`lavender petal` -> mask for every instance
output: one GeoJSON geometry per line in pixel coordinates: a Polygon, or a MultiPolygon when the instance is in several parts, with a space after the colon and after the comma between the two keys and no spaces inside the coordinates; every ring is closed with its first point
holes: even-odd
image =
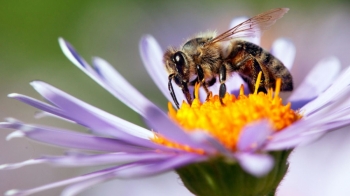
{"type": "Polygon", "coordinates": [[[117,98],[122,101],[132,109],[142,115],[142,108],[154,104],[151,102],[142,95],[133,87],[115,70],[105,61],[99,58],[95,58],[94,63],[96,70],[91,67],[75,50],[68,42],[61,38],[59,38],[59,43],[63,52],[67,57],[70,60],[80,69],[104,88],[117,98]],[[119,90],[121,87],[129,89],[126,91],[119,90]],[[133,97],[137,100],[132,100],[133,97]]]}
{"type": "Polygon", "coordinates": [[[136,165],[132,167],[126,168],[118,172],[118,177],[121,178],[125,178],[144,177],[158,174],[166,171],[170,171],[183,166],[189,164],[206,160],[209,157],[197,154],[188,153],[186,154],[182,154],[176,155],[168,159],[156,162],[136,165]]]}
{"type": "Polygon", "coordinates": [[[43,156],[37,159],[32,159],[17,163],[7,164],[0,165],[0,170],[8,170],[17,169],[25,166],[38,164],[47,163],[58,166],[73,167],[93,166],[111,164],[118,164],[118,165],[137,162],[157,162],[168,159],[174,156],[173,154],[160,153],[156,152],[149,152],[145,153],[119,153],[97,154],[80,154],[74,153],[74,155],[56,156],[43,156]]]}
{"type": "Polygon", "coordinates": [[[319,108],[327,104],[333,100],[337,98],[337,96],[343,92],[346,87],[350,85],[350,79],[349,81],[350,75],[350,68],[347,68],[341,75],[337,77],[337,78],[333,83],[332,85],[319,95],[316,99],[309,103],[305,105],[302,109],[305,113],[305,115],[308,115],[315,112],[319,108]]]}
{"type": "Polygon", "coordinates": [[[52,183],[38,187],[32,189],[22,190],[10,190],[5,193],[6,196],[25,196],[40,192],[46,190],[58,187],[76,183],[87,181],[93,179],[102,179],[98,181],[102,181],[106,178],[106,180],[115,177],[115,173],[121,168],[124,166],[117,166],[119,167],[115,167],[99,171],[81,176],[64,180],[57,182],[52,183]]]}
{"type": "Polygon", "coordinates": [[[266,120],[262,120],[251,124],[247,126],[243,129],[238,142],[237,147],[239,151],[244,152],[252,152],[256,150],[259,150],[261,147],[266,141],[273,131],[270,123],[266,120]]]}
{"type": "Polygon", "coordinates": [[[310,119],[306,119],[302,124],[296,124],[300,126],[293,125],[280,132],[276,133],[271,139],[264,149],[267,150],[279,150],[284,149],[293,148],[299,145],[304,145],[309,143],[317,139],[323,135],[327,132],[349,125],[350,121],[349,108],[347,110],[339,111],[333,113],[327,114],[326,119],[321,116],[315,116],[310,119]],[[317,120],[322,119],[322,121],[317,120]]]}
{"type": "Polygon", "coordinates": [[[80,182],[74,184],[69,186],[62,191],[61,196],[74,196],[95,185],[105,182],[114,178],[114,175],[109,175],[111,176],[105,176],[94,178],[93,178],[80,182]]]}
{"type": "Polygon", "coordinates": [[[293,43],[288,39],[282,38],[278,38],[280,39],[275,40],[271,48],[271,53],[276,57],[281,60],[285,67],[289,70],[292,68],[295,57],[296,51],[296,49],[293,43]]]}
{"type": "Polygon", "coordinates": [[[310,72],[301,84],[293,93],[289,98],[288,101],[291,102],[294,109],[298,109],[294,103],[300,103],[296,105],[300,108],[302,106],[299,101],[306,100],[311,101],[329,87],[336,77],[337,77],[340,70],[340,63],[338,59],[334,57],[328,57],[319,62],[310,72]]]}
{"type": "Polygon", "coordinates": [[[151,152],[144,152],[142,153],[119,153],[97,154],[90,155],[82,154],[78,154],[63,156],[44,156],[40,158],[51,164],[54,164],[60,166],[71,166],[75,167],[88,166],[100,165],[109,164],[119,164],[117,165],[136,162],[142,161],[143,162],[156,162],[170,158],[175,155],[170,153],[166,154],[167,153],[151,152]]]}
{"type": "MultiPolygon", "coordinates": [[[[158,87],[166,98],[170,101],[173,101],[171,96],[170,95],[167,84],[168,84],[168,74],[165,69],[165,67],[163,61],[163,53],[159,45],[155,39],[155,38],[150,35],[144,35],[141,39],[141,40],[139,44],[139,50],[141,57],[142,60],[148,73],[151,77],[154,82],[158,87]]],[[[176,84],[173,83],[174,87],[175,94],[179,101],[184,100],[185,100],[185,98],[180,88],[178,88],[176,84]]]]}
{"type": "Polygon", "coordinates": [[[19,130],[9,135],[7,139],[11,139],[15,137],[21,137],[25,136],[36,141],[68,148],[74,148],[79,149],[100,151],[113,152],[118,152],[122,151],[127,152],[137,152],[144,151],[157,148],[158,150],[158,146],[154,144],[149,141],[144,143],[149,145],[141,145],[131,144],[115,139],[111,138],[107,138],[95,136],[74,132],[56,128],[23,124],[19,122],[0,122],[0,128],[15,129],[19,130]]]}
{"type": "Polygon", "coordinates": [[[189,134],[188,134],[174,122],[165,114],[164,113],[154,109],[153,107],[152,107],[147,110],[147,116],[153,117],[149,120],[145,120],[149,127],[157,132],[161,135],[172,141],[191,146],[193,148],[205,149],[209,147],[208,146],[199,142],[189,134]]]}
{"type": "Polygon", "coordinates": [[[100,58],[96,57],[93,60],[93,64],[96,69],[106,85],[108,85],[113,92],[113,95],[117,97],[121,101],[129,107],[138,113],[142,116],[145,116],[145,108],[151,107],[158,108],[150,101],[137,90],[118,72],[106,61],[100,58]]]}
{"type": "Polygon", "coordinates": [[[273,158],[269,155],[265,154],[242,153],[239,153],[235,155],[237,159],[242,168],[249,173],[257,177],[260,177],[265,175],[273,168],[274,162],[273,158]]]}
{"type": "Polygon", "coordinates": [[[146,139],[153,137],[153,133],[150,131],[129,122],[121,119],[104,111],[90,105],[60,90],[46,83],[37,81],[31,83],[34,88],[46,99],[61,109],[69,118],[71,120],[90,128],[94,131],[102,132],[100,134],[106,134],[111,135],[115,137],[128,138],[128,139],[138,137],[146,139]]]}

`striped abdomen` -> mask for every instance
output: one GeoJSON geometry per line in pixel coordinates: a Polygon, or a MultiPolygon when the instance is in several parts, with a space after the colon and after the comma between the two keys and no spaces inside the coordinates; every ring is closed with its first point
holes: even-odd
{"type": "Polygon", "coordinates": [[[276,79],[280,77],[282,82],[281,87],[281,91],[289,91],[293,90],[293,86],[292,77],[290,73],[283,63],[271,54],[259,46],[252,43],[241,40],[237,40],[232,42],[228,49],[230,51],[229,54],[225,60],[225,62],[228,72],[238,72],[249,85],[250,90],[254,89],[255,82],[260,71],[263,73],[262,78],[260,85],[260,89],[263,91],[269,88],[275,88],[276,79]]]}

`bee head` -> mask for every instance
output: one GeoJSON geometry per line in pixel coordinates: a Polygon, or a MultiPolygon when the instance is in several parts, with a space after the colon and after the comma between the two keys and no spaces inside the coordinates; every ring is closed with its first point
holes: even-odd
{"type": "Polygon", "coordinates": [[[181,87],[183,86],[183,83],[188,83],[189,78],[187,61],[186,58],[185,54],[181,51],[176,51],[172,49],[169,49],[164,55],[164,61],[166,69],[169,74],[169,76],[172,75],[172,77],[177,85],[181,87]]]}
{"type": "Polygon", "coordinates": [[[190,96],[189,95],[187,85],[189,81],[189,70],[188,65],[185,54],[181,51],[177,51],[173,49],[169,49],[164,55],[164,61],[166,69],[169,75],[168,79],[169,79],[168,87],[171,95],[174,101],[178,108],[179,105],[177,100],[175,94],[172,84],[172,80],[180,87],[185,94],[186,97],[190,96]]]}

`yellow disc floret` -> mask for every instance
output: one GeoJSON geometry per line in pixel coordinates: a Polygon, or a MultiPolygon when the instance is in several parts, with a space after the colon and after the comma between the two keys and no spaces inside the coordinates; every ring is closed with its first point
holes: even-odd
{"type": "MultiPolygon", "coordinates": [[[[231,94],[226,94],[223,100],[223,104],[222,105],[218,96],[218,95],[213,96],[210,94],[205,102],[202,104],[198,98],[199,84],[195,86],[195,98],[193,101],[192,106],[185,102],[184,102],[179,110],[175,111],[170,102],[168,105],[170,118],[177,122],[187,132],[202,130],[209,133],[230,150],[234,152],[242,130],[246,125],[252,122],[264,119],[268,119],[273,127],[274,131],[279,131],[301,118],[301,115],[294,111],[290,107],[290,103],[283,105],[282,100],[279,96],[279,91],[281,83],[279,78],[276,83],[275,93],[270,89],[267,94],[261,92],[257,93],[257,87],[253,94],[244,95],[243,86],[242,84],[239,97],[231,94]]],[[[191,149],[187,146],[175,143],[168,140],[159,135],[152,139],[153,141],[167,146],[200,153],[203,151],[196,149],[191,149]]],[[[260,80],[258,77],[256,88],[259,84],[260,80]]],[[[261,73],[259,75],[261,79],[261,73]]]]}

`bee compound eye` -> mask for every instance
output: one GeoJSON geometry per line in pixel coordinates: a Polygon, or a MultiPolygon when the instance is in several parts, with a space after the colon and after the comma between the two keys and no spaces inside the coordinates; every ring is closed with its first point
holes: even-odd
{"type": "Polygon", "coordinates": [[[175,65],[176,63],[176,67],[180,73],[181,72],[182,72],[183,67],[185,63],[185,60],[183,55],[182,52],[179,51],[175,53],[173,58],[175,65]]]}

